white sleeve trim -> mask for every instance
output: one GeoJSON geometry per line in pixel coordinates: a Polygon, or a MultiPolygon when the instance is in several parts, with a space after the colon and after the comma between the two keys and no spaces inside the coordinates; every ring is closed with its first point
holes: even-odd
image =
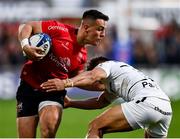
{"type": "Polygon", "coordinates": [[[108,62],[101,63],[97,65],[97,67],[102,69],[106,72],[106,76],[107,78],[110,74],[111,65],[110,61],[106,61],[108,62]]]}

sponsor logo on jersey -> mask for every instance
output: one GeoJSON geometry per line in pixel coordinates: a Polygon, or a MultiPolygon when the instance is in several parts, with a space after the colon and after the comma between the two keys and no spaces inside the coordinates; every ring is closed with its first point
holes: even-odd
{"type": "Polygon", "coordinates": [[[69,46],[68,48],[69,45],[69,42],[61,42],[61,44],[65,49],[69,50],[69,46]]]}
{"type": "Polygon", "coordinates": [[[62,67],[67,73],[68,71],[67,67],[68,67],[72,66],[71,65],[70,59],[67,57],[59,57],[57,58],[52,52],[49,56],[49,57],[51,60],[52,61],[56,64],[57,67],[62,67]]]}
{"type": "Polygon", "coordinates": [[[154,107],[154,110],[159,112],[164,115],[168,115],[166,116],[171,115],[172,115],[172,112],[166,112],[162,110],[158,107],[154,107]]]}
{"type": "Polygon", "coordinates": [[[60,26],[48,26],[48,30],[60,30],[66,32],[68,32],[68,29],[64,27],[60,26]]]}

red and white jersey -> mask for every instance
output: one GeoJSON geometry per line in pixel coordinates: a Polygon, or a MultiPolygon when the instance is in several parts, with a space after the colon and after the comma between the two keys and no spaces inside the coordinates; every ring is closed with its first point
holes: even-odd
{"type": "Polygon", "coordinates": [[[85,62],[86,62],[87,58],[87,52],[84,46],[78,44],[77,41],[77,29],[71,26],[63,24],[57,21],[51,20],[47,20],[49,21],[42,21],[42,31],[50,36],[52,40],[52,45],[50,49],[50,51],[42,60],[38,61],[30,61],[26,62],[22,70],[21,75],[21,79],[25,81],[29,84],[34,88],[36,89],[40,89],[40,84],[45,81],[49,79],[56,78],[63,79],[68,78],[72,74],[76,73],[80,70],[83,70],[85,62]]]}

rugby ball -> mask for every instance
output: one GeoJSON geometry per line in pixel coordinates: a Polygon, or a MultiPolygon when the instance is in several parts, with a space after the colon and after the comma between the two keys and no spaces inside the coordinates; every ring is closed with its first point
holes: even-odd
{"type": "Polygon", "coordinates": [[[32,36],[29,38],[29,42],[31,46],[42,47],[44,50],[44,55],[47,55],[50,50],[51,44],[51,39],[49,35],[44,33],[39,33],[37,34],[36,34],[32,36]]]}

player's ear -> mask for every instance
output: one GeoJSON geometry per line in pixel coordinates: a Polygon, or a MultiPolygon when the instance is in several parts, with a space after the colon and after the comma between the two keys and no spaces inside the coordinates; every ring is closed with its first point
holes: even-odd
{"type": "Polygon", "coordinates": [[[84,31],[87,35],[88,33],[89,25],[88,24],[85,24],[83,25],[84,31]]]}
{"type": "Polygon", "coordinates": [[[89,23],[93,22],[88,19],[84,19],[82,22],[82,27],[83,25],[84,30],[88,30],[88,28],[89,28],[91,24],[89,23]]]}
{"type": "Polygon", "coordinates": [[[88,24],[84,24],[83,27],[85,31],[87,31],[89,27],[89,25],[88,24]]]}

